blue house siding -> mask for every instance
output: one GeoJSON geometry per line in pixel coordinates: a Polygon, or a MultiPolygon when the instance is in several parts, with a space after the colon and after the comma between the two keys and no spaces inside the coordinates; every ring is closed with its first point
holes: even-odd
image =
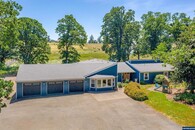
{"type": "Polygon", "coordinates": [[[16,98],[20,98],[23,97],[23,87],[22,89],[23,84],[21,83],[17,83],[17,87],[16,91],[17,89],[16,94],[16,98]]]}
{"type": "MultiPolygon", "coordinates": [[[[87,76],[87,78],[94,75],[110,75],[115,76],[115,85],[114,87],[106,88],[100,88],[94,89],[96,88],[90,88],[90,82],[89,85],[89,89],[90,91],[94,91],[98,90],[96,91],[107,90],[113,90],[115,86],[115,89],[117,86],[118,79],[117,68],[117,63],[116,65],[109,67],[103,70],[99,71],[98,72],[91,75],[87,76]]],[[[84,86],[87,88],[88,88],[88,86],[84,86]]]]}
{"type": "Polygon", "coordinates": [[[113,65],[115,66],[112,66],[103,70],[99,71],[98,72],[88,76],[89,77],[95,75],[110,75],[117,76],[117,65],[113,65]]]}
{"type": "Polygon", "coordinates": [[[84,83],[84,91],[87,92],[89,91],[90,87],[90,79],[89,78],[85,78],[84,83]]]}
{"type": "Polygon", "coordinates": [[[47,95],[47,83],[45,82],[41,82],[41,94],[42,96],[47,95]]]}
{"type": "Polygon", "coordinates": [[[149,75],[149,80],[144,80],[144,73],[140,73],[140,83],[143,83],[141,82],[145,83],[150,84],[154,83],[155,76],[159,74],[163,74],[163,72],[150,72],[149,75]]]}
{"type": "Polygon", "coordinates": [[[122,82],[122,74],[120,73],[118,73],[118,82],[122,82]]]}

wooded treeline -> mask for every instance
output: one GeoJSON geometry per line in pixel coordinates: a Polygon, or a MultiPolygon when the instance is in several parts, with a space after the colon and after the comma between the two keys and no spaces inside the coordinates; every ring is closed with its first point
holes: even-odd
{"type": "Polygon", "coordinates": [[[184,13],[175,13],[173,14],[169,13],[153,12],[149,11],[148,13],[142,15],[141,21],[135,21],[135,11],[131,10],[127,10],[123,7],[114,7],[104,16],[101,34],[103,41],[103,45],[102,49],[109,54],[110,60],[119,61],[125,61],[129,60],[131,53],[136,54],[139,60],[141,55],[152,54],[152,50],[153,52],[161,42],[166,44],[167,51],[169,51],[173,46],[177,44],[179,39],[184,32],[191,27],[194,22],[195,22],[193,18],[191,18],[184,13]]]}

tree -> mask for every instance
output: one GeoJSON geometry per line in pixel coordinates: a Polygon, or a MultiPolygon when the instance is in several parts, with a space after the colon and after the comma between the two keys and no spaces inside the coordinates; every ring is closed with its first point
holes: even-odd
{"type": "Polygon", "coordinates": [[[97,40],[97,43],[102,43],[102,40],[100,35],[97,40]]]}
{"type": "Polygon", "coordinates": [[[12,58],[16,56],[17,54],[17,46],[18,40],[17,21],[17,17],[22,8],[19,4],[10,0],[6,1],[0,0],[0,64],[4,64],[6,59],[12,58]]]}
{"type": "Polygon", "coordinates": [[[0,111],[1,113],[1,108],[6,107],[6,103],[3,102],[4,99],[9,99],[9,96],[13,90],[12,88],[14,84],[12,83],[14,82],[3,80],[4,79],[0,79],[0,111]]]}
{"type": "Polygon", "coordinates": [[[192,21],[189,16],[188,18],[187,15],[184,13],[174,13],[171,17],[172,21],[170,25],[170,34],[172,35],[174,43],[176,41],[177,41],[180,36],[181,33],[185,31],[192,21]]]}
{"type": "Polygon", "coordinates": [[[141,23],[142,23],[144,34],[144,36],[143,36],[145,40],[149,47],[148,50],[149,54],[150,53],[154,50],[155,50],[159,43],[160,44],[162,42],[166,42],[167,46],[169,46],[169,50],[171,48],[169,34],[168,30],[169,28],[170,17],[170,13],[165,13],[155,12],[155,13],[150,11],[146,14],[145,14],[141,17],[142,19],[141,23]]]}
{"type": "Polygon", "coordinates": [[[47,63],[46,62],[49,60],[48,55],[50,52],[50,48],[48,44],[47,43],[48,36],[46,31],[45,30],[42,26],[42,24],[37,21],[37,20],[25,17],[22,18],[19,18],[19,38],[20,42],[19,47],[19,55],[22,61],[26,64],[47,63]]]}
{"type": "MultiPolygon", "coordinates": [[[[168,63],[174,66],[175,69],[173,74],[172,76],[173,81],[178,82],[180,83],[184,81],[187,83],[191,90],[191,93],[194,93],[195,85],[195,45],[195,22],[191,24],[190,24],[185,31],[181,33],[179,38],[178,39],[178,44],[174,47],[173,47],[169,53],[168,51],[165,57],[164,55],[166,54],[161,54],[161,52],[160,51],[159,56],[161,55],[160,59],[166,63],[168,63]]],[[[166,53],[165,51],[164,53],[166,53]]]]}
{"type": "Polygon", "coordinates": [[[110,60],[114,60],[119,61],[123,60],[124,61],[129,59],[128,54],[129,56],[130,52],[129,50],[131,47],[132,42],[135,40],[134,37],[128,37],[130,33],[131,34],[135,35],[133,34],[137,31],[134,31],[135,20],[134,19],[134,13],[136,13],[132,10],[128,10],[127,12],[123,6],[121,7],[113,7],[110,11],[110,12],[105,15],[103,19],[103,23],[102,27],[101,36],[103,39],[103,45],[102,49],[109,55],[110,60]],[[133,28],[133,30],[132,30],[129,28],[133,28]]]}
{"type": "Polygon", "coordinates": [[[74,15],[65,15],[65,17],[59,20],[58,21],[58,26],[56,29],[57,34],[58,32],[59,38],[59,43],[58,47],[60,50],[60,52],[63,64],[64,63],[70,63],[79,61],[79,55],[75,48],[74,49],[73,45],[76,44],[80,45],[82,48],[87,41],[87,37],[86,33],[84,29],[76,20],[73,16],[74,15]]]}
{"type": "Polygon", "coordinates": [[[166,43],[160,43],[154,51],[152,51],[152,57],[157,60],[160,60],[158,59],[162,60],[166,58],[167,56],[168,51],[168,47],[167,47],[166,43]]]}
{"type": "Polygon", "coordinates": [[[95,39],[94,38],[92,34],[89,39],[88,43],[96,43],[95,39]]]}
{"type": "Polygon", "coordinates": [[[124,30],[124,34],[123,41],[124,45],[122,47],[122,60],[124,61],[129,60],[130,54],[133,49],[133,45],[137,44],[140,36],[140,30],[141,26],[140,26],[139,22],[135,22],[137,21],[129,23],[128,23],[125,28],[124,30]]]}

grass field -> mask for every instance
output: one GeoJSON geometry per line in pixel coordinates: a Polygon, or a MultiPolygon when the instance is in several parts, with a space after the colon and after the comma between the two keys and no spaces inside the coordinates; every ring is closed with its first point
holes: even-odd
{"type": "Polygon", "coordinates": [[[176,103],[178,102],[168,100],[165,95],[165,94],[157,92],[153,92],[149,91],[149,96],[148,94],[149,100],[146,100],[145,103],[153,108],[158,111],[162,113],[179,124],[183,126],[195,126],[195,110],[188,106],[184,104],[176,103]]]}
{"type": "MultiPolygon", "coordinates": [[[[103,51],[102,50],[102,44],[84,44],[86,45],[82,48],[81,49],[78,45],[74,45],[74,46],[80,55],[80,61],[88,60],[96,58],[96,59],[100,59],[107,60],[109,59],[109,56],[103,51]]],[[[61,63],[61,61],[59,51],[57,47],[57,44],[59,43],[49,43],[49,44],[51,48],[51,54],[49,56],[49,63],[61,63]]],[[[141,56],[140,59],[149,59],[153,58],[149,55],[144,55],[146,56],[141,56]]],[[[130,59],[137,59],[137,56],[131,56],[130,59]]]]}
{"type": "MultiPolygon", "coordinates": [[[[94,58],[108,60],[108,56],[103,50],[102,52],[101,46],[102,48],[102,44],[87,44],[82,48],[81,48],[77,45],[74,46],[80,55],[80,61],[94,59],[94,58]]],[[[57,47],[57,43],[51,43],[49,44],[51,48],[51,54],[49,56],[49,63],[61,63],[59,51],[57,47]]]]}

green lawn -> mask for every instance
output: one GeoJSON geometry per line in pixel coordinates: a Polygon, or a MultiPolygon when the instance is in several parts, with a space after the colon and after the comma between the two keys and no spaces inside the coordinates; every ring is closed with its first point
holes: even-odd
{"type": "Polygon", "coordinates": [[[168,100],[165,95],[165,94],[162,93],[149,91],[149,96],[148,94],[149,100],[147,100],[144,102],[156,110],[162,113],[168,117],[173,120],[177,123],[183,126],[195,126],[195,110],[194,110],[190,107],[184,104],[176,103],[178,102],[168,100]]]}

